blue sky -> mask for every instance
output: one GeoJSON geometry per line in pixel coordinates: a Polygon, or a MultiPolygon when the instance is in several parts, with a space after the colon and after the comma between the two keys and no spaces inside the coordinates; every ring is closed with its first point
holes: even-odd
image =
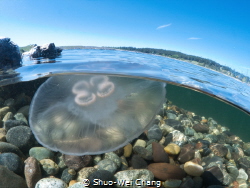
{"type": "Polygon", "coordinates": [[[178,51],[211,59],[221,64],[226,65],[243,73],[250,75],[250,0],[244,0],[239,1],[231,0],[212,0],[208,1],[198,0],[42,0],[38,1],[30,0],[0,0],[0,36],[5,36],[9,37],[20,46],[24,46],[30,44],[36,44],[40,45],[50,42],[54,42],[57,46],[64,45],[107,46],[123,46],[146,47],[158,48],[178,51]]]}

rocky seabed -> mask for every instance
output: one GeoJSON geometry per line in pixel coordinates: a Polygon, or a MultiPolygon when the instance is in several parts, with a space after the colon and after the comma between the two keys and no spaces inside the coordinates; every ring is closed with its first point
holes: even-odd
{"type": "Polygon", "coordinates": [[[142,187],[191,188],[201,188],[205,187],[214,188],[226,187],[231,188],[245,188],[250,187],[249,179],[250,171],[250,143],[243,142],[240,138],[235,135],[226,127],[221,125],[211,118],[201,117],[167,102],[157,116],[152,127],[130,143],[118,150],[100,155],[92,155],[76,156],[64,155],[58,152],[54,152],[40,145],[36,140],[29,126],[28,119],[29,105],[32,98],[23,93],[17,95],[13,98],[1,97],[0,102],[1,106],[0,111],[1,124],[0,133],[0,187],[3,188],[34,188],[77,188],[89,186],[94,187],[142,187]]]}

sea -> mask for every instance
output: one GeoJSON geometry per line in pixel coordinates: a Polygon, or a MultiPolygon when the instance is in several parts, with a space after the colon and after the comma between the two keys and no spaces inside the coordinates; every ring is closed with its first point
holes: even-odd
{"type": "Polygon", "coordinates": [[[22,67],[6,72],[1,75],[0,86],[13,85],[19,83],[30,83],[35,80],[42,79],[56,75],[71,74],[106,74],[116,76],[139,78],[148,79],[167,83],[166,90],[168,100],[179,107],[192,112],[200,116],[211,117],[221,125],[229,128],[233,133],[237,135],[246,142],[250,142],[250,88],[248,84],[219,72],[186,62],[161,56],[120,50],[86,49],[77,49],[75,50],[64,50],[58,58],[52,59],[40,58],[32,59],[27,55],[23,57],[22,67]]]}

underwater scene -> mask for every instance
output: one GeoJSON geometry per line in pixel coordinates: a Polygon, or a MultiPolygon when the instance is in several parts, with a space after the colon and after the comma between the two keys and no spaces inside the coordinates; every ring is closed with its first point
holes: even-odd
{"type": "Polygon", "coordinates": [[[2,179],[7,182],[0,183],[13,182],[13,187],[28,187],[45,188],[52,184],[58,188],[103,187],[151,187],[182,188],[229,187],[233,188],[250,186],[248,179],[250,172],[250,88],[249,84],[216,71],[186,62],[161,56],[121,50],[89,49],[64,50],[58,58],[31,58],[27,55],[23,55],[22,66],[11,71],[1,73],[0,88],[0,115],[1,119],[0,138],[0,165],[7,167],[0,170],[2,179]]]}

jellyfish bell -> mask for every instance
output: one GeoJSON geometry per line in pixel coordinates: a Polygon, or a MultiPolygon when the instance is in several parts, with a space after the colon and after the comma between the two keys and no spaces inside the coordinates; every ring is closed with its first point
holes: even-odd
{"type": "Polygon", "coordinates": [[[150,80],[104,75],[59,75],[51,77],[40,86],[32,100],[29,119],[31,128],[35,136],[40,143],[51,150],[58,151],[65,154],[76,155],[99,154],[115,150],[123,146],[141,134],[146,129],[150,127],[165,100],[165,83],[150,80]]]}

